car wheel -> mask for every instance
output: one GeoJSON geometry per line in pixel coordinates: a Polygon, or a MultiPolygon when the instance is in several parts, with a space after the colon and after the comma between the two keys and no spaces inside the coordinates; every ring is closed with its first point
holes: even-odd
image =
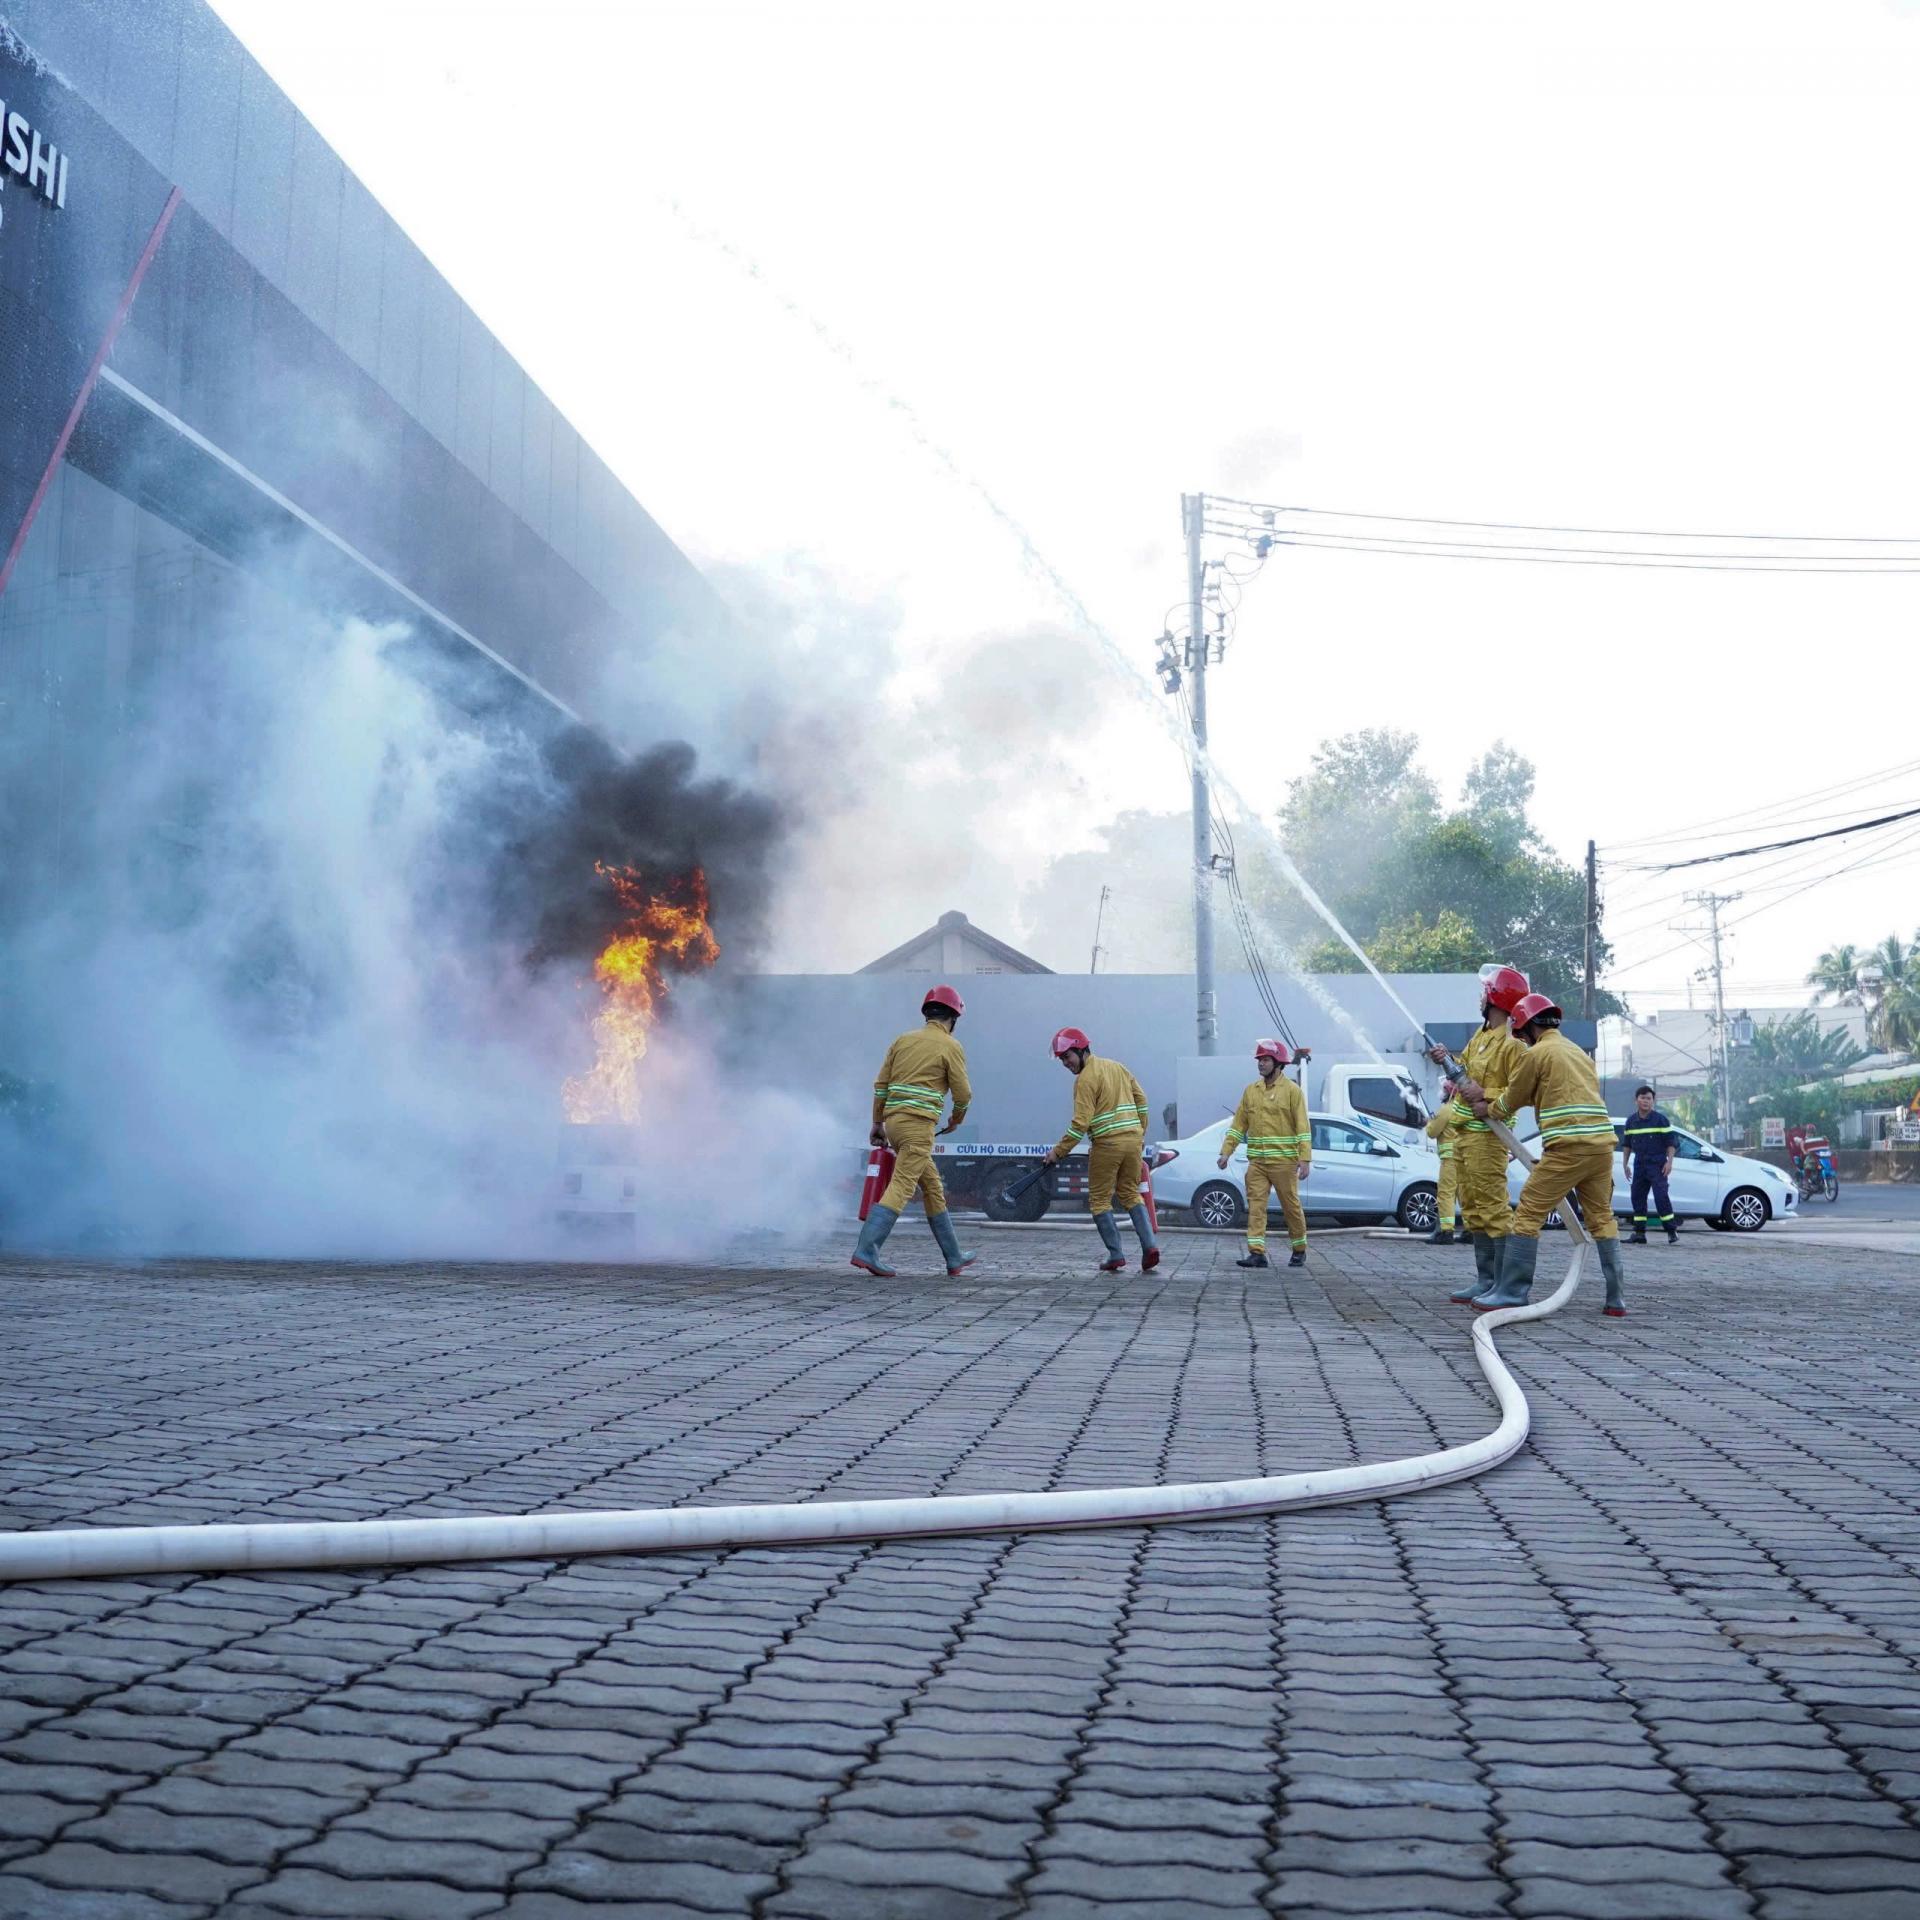
{"type": "Polygon", "coordinates": [[[1725,1200],[1724,1217],[1730,1230],[1745,1233],[1757,1232],[1767,1224],[1771,1211],[1765,1196],[1756,1189],[1745,1187],[1736,1190],[1725,1200]]]}
{"type": "Polygon", "coordinates": [[[1010,1204],[1003,1199],[1004,1190],[1017,1178],[1033,1169],[1034,1163],[1012,1162],[992,1168],[982,1196],[982,1207],[988,1218],[1000,1222],[1034,1223],[1044,1217],[1052,1201],[1055,1183],[1053,1177],[1043,1180],[1010,1204]]]}
{"type": "Polygon", "coordinates": [[[1415,1183],[1401,1197],[1397,1211],[1398,1223],[1409,1232],[1423,1233],[1433,1231],[1438,1221],[1437,1186],[1426,1183],[1415,1183]]]}
{"type": "Polygon", "coordinates": [[[1246,1223],[1247,1215],[1244,1199],[1234,1188],[1222,1182],[1207,1182],[1196,1191],[1188,1208],[1196,1224],[1213,1229],[1239,1228],[1246,1223]]]}

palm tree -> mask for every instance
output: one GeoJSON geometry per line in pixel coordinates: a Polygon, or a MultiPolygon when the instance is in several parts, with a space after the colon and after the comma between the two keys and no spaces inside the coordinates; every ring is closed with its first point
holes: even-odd
{"type": "Polygon", "coordinates": [[[1851,943],[1844,943],[1821,954],[1806,979],[1806,983],[1817,988],[1816,1001],[1831,995],[1842,1004],[1860,1004],[1861,996],[1857,979],[1861,958],[1858,948],[1851,943]]]}
{"type": "Polygon", "coordinates": [[[1869,1002],[1869,1030],[1876,1046],[1887,1051],[1910,1051],[1920,1044],[1920,933],[1910,943],[1890,934],[1863,958],[1860,970],[1869,1002]]]}

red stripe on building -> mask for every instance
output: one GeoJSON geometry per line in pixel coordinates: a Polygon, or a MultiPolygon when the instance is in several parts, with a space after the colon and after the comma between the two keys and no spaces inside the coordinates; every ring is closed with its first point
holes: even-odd
{"type": "Polygon", "coordinates": [[[4,561],[0,563],[0,594],[4,592],[27,537],[97,383],[101,371],[129,317],[138,292],[182,198],[178,186],[172,188],[105,331],[4,561]]]}

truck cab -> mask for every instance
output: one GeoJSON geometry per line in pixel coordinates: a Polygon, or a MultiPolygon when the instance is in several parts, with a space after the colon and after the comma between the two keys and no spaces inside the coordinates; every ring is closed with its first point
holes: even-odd
{"type": "MultiPolygon", "coordinates": [[[[1392,1143],[1425,1145],[1424,1130],[1431,1110],[1421,1090],[1422,1063],[1417,1056],[1389,1056],[1384,1059],[1332,1054],[1325,1060],[1312,1056],[1285,1071],[1303,1087],[1310,1110],[1318,1115],[1361,1121],[1392,1143]]],[[[1256,1076],[1251,1058],[1182,1056],[1176,1068],[1179,1123],[1182,1134],[1190,1134],[1233,1111],[1243,1088],[1256,1076]]]]}

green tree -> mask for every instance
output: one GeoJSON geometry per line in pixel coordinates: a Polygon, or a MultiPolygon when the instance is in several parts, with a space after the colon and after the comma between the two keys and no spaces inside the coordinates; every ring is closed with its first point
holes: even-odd
{"type": "Polygon", "coordinates": [[[1829,997],[1843,1004],[1860,1005],[1861,997],[1858,977],[1861,965],[1860,951],[1853,943],[1843,943],[1827,950],[1818,957],[1813,968],[1805,977],[1807,984],[1816,987],[1816,1001],[1829,997]]]}
{"type": "MultiPolygon", "coordinates": [[[[1381,928],[1367,944],[1368,954],[1382,971],[1392,973],[1474,972],[1491,957],[1485,941],[1471,923],[1453,909],[1446,909],[1430,921],[1417,912],[1381,928]]],[[[1312,946],[1301,957],[1313,972],[1357,972],[1359,964],[1344,944],[1332,938],[1312,946]]]]}

